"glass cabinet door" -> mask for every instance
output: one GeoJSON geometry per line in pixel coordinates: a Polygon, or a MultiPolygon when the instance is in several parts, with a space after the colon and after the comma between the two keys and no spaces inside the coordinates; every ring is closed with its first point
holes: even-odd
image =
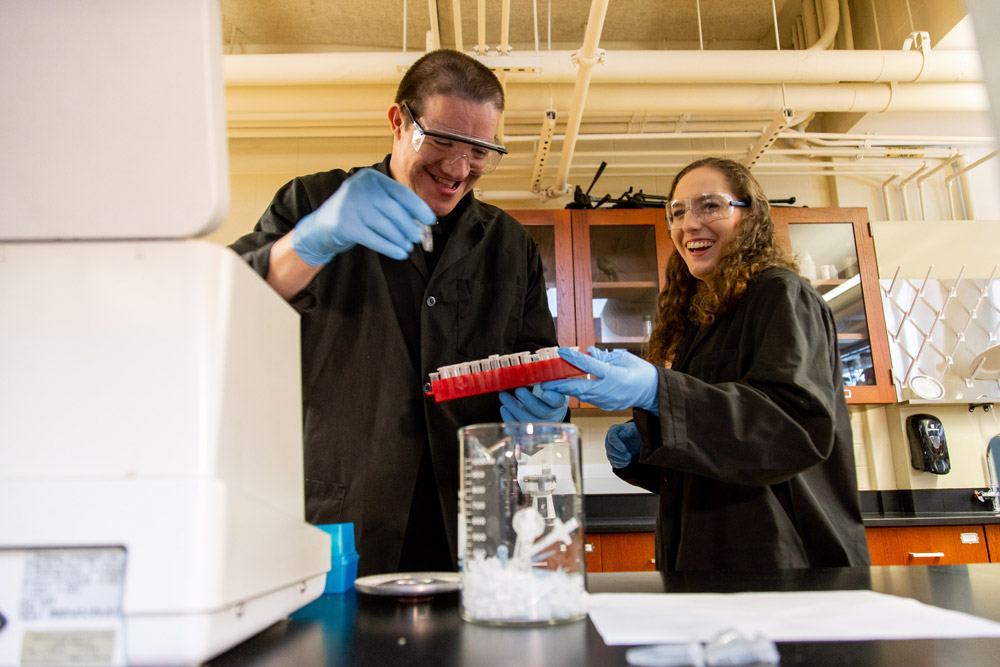
{"type": "Polygon", "coordinates": [[[640,356],[651,329],[666,262],[671,247],[662,209],[640,209],[636,210],[573,210],[573,242],[577,300],[578,344],[583,351],[592,344],[603,349],[622,348],[640,356]]]}
{"type": "Polygon", "coordinates": [[[894,402],[895,396],[891,386],[887,337],[878,289],[876,261],[865,210],[856,208],[824,208],[820,209],[774,209],[773,214],[779,235],[798,261],[801,276],[806,277],[829,305],[834,315],[842,365],[845,395],[850,403],[879,403],[894,402]]]}
{"type": "Polygon", "coordinates": [[[545,284],[549,307],[555,323],[559,345],[569,347],[577,345],[574,296],[571,221],[570,210],[521,210],[508,212],[525,227],[531,237],[538,243],[543,263],[545,284]]]}

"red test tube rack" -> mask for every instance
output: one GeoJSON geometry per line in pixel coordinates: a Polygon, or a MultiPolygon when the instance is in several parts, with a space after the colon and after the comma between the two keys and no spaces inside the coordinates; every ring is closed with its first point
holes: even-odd
{"type": "Polygon", "coordinates": [[[525,352],[502,355],[492,355],[486,359],[440,367],[436,373],[430,373],[430,391],[426,394],[433,397],[437,403],[458,398],[512,389],[536,384],[547,381],[585,375],[583,371],[560,358],[556,347],[538,349],[535,353],[525,352]]]}

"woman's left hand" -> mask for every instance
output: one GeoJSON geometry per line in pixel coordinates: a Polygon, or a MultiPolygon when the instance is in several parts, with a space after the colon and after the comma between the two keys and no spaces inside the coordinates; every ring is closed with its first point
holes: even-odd
{"type": "Polygon", "coordinates": [[[639,407],[658,415],[658,390],[659,378],[655,366],[625,350],[620,349],[605,351],[592,347],[588,348],[589,356],[569,348],[559,347],[559,355],[568,362],[596,379],[563,379],[542,383],[541,388],[573,396],[603,410],[622,410],[639,407]]]}

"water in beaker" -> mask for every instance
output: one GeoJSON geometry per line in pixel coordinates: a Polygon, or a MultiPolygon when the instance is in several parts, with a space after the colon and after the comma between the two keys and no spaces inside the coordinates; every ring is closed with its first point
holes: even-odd
{"type": "Polygon", "coordinates": [[[547,624],[577,620],[586,617],[585,562],[582,478],[578,427],[563,423],[498,423],[474,425],[458,429],[462,452],[462,489],[460,493],[459,546],[462,576],[461,613],[464,620],[495,624],[547,624]]]}

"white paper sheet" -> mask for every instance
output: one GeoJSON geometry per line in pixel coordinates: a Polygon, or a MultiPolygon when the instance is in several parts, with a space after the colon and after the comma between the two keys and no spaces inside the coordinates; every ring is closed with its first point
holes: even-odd
{"type": "Polygon", "coordinates": [[[774,641],[836,641],[935,638],[1000,637],[1000,623],[963,613],[924,604],[916,600],[864,590],[846,591],[711,594],[593,594],[589,596],[591,619],[607,645],[636,645],[709,640],[723,630],[734,628],[749,634],[761,634],[774,641]]]}

